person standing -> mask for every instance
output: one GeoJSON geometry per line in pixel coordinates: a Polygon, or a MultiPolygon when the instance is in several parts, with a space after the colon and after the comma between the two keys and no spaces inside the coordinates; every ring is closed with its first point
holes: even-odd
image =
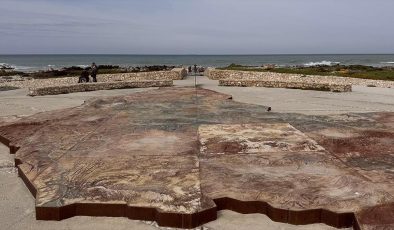
{"type": "Polygon", "coordinates": [[[97,78],[96,77],[98,72],[98,68],[96,64],[93,62],[91,68],[91,72],[92,80],[93,82],[97,82],[97,78]]]}
{"type": "Polygon", "coordinates": [[[194,69],[194,74],[197,74],[197,65],[195,63],[194,67],[193,71],[194,69]]]}

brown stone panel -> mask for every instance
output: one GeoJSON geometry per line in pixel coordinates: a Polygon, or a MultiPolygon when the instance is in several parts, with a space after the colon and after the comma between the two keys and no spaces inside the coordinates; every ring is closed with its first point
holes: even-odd
{"type": "Polygon", "coordinates": [[[354,172],[365,178],[365,180],[375,183],[375,187],[379,187],[389,194],[384,200],[392,200],[394,197],[394,173],[392,169],[394,168],[394,154],[392,146],[394,146],[394,133],[385,130],[377,129],[331,127],[308,134],[315,139],[331,153],[337,157],[350,169],[354,172]]]}
{"type": "Polygon", "coordinates": [[[341,137],[339,138],[322,136],[319,142],[323,146],[329,151],[341,157],[349,153],[356,153],[363,156],[385,154],[385,155],[394,154],[394,150],[392,147],[394,144],[394,132],[381,131],[373,130],[354,130],[349,137],[341,137]]]}
{"type": "Polygon", "coordinates": [[[370,113],[362,114],[359,116],[363,116],[373,120],[376,122],[376,126],[374,127],[390,131],[392,131],[394,127],[394,114],[391,112],[380,112],[378,113],[370,113]]]}
{"type": "Polygon", "coordinates": [[[95,131],[87,140],[74,147],[68,154],[73,156],[96,157],[122,157],[136,155],[155,155],[159,156],[166,155],[195,155],[198,151],[198,143],[196,135],[197,127],[193,126],[176,125],[158,126],[136,126],[124,127],[108,125],[107,126],[95,131]]]}
{"type": "Polygon", "coordinates": [[[131,156],[128,158],[120,158],[112,159],[107,157],[103,158],[92,159],[68,157],[63,157],[56,163],[42,173],[41,176],[34,181],[35,187],[39,190],[36,199],[37,206],[62,206],[77,203],[126,203],[130,206],[143,207],[154,207],[166,211],[186,213],[192,213],[199,208],[201,194],[199,185],[198,164],[197,158],[194,156],[183,157],[183,156],[176,157],[172,156],[152,158],[148,156],[131,156]],[[59,177],[53,177],[54,173],[60,175],[59,177]]]}
{"type": "Polygon", "coordinates": [[[277,208],[296,210],[327,209],[337,213],[352,212],[366,206],[376,205],[390,197],[390,193],[380,190],[371,183],[356,175],[351,175],[341,163],[323,153],[307,152],[305,153],[282,153],[251,155],[222,155],[205,157],[200,160],[201,174],[201,184],[203,193],[209,197],[215,199],[223,197],[229,197],[243,201],[267,201],[271,205],[277,208]]]}
{"type": "Polygon", "coordinates": [[[386,204],[377,206],[369,208],[367,208],[356,214],[357,221],[360,228],[360,229],[371,230],[385,230],[394,229],[394,203],[388,203],[386,204]]]}
{"type": "Polygon", "coordinates": [[[267,113],[265,107],[231,101],[231,96],[204,89],[186,88],[166,88],[131,95],[88,100],[82,106],[71,109],[38,114],[13,123],[0,124],[0,140],[16,151],[16,162],[20,176],[36,198],[36,215],[38,219],[59,220],[78,215],[101,216],[122,216],[134,219],[157,221],[160,226],[191,228],[215,219],[217,210],[229,209],[242,213],[264,213],[273,220],[293,224],[325,223],[337,227],[359,227],[363,229],[390,229],[392,223],[368,213],[390,213],[393,208],[387,204],[394,202],[392,179],[392,119],[390,114],[355,114],[324,116],[267,113]]]}
{"type": "Polygon", "coordinates": [[[22,122],[24,123],[20,123],[6,124],[0,127],[0,142],[9,147],[10,147],[10,152],[11,154],[15,154],[17,150],[18,150],[25,140],[25,138],[32,135],[38,130],[42,127],[43,123],[29,122],[22,122]]]}
{"type": "Polygon", "coordinates": [[[313,140],[309,138],[304,134],[290,125],[285,123],[267,124],[262,124],[257,123],[253,124],[203,125],[199,126],[199,137],[201,144],[201,148],[200,150],[202,154],[249,154],[266,152],[299,151],[320,151],[325,150],[313,140]]]}
{"type": "Polygon", "coordinates": [[[86,161],[82,158],[74,158],[66,157],[61,159],[57,165],[45,171],[40,177],[40,181],[34,181],[38,193],[36,198],[37,202],[37,219],[62,219],[77,215],[102,216],[123,216],[136,219],[157,221],[161,226],[182,227],[194,227],[216,218],[216,210],[214,204],[203,200],[199,185],[198,162],[196,156],[180,157],[168,156],[153,158],[146,156],[132,156],[128,159],[112,159],[104,158],[86,161]],[[56,170],[61,176],[58,178],[52,177],[56,170]],[[67,188],[60,186],[67,184],[67,188]]]}

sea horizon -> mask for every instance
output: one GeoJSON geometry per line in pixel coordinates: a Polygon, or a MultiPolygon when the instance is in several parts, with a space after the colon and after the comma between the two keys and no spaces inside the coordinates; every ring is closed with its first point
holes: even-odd
{"type": "Polygon", "coordinates": [[[94,62],[100,65],[118,65],[124,67],[159,65],[179,66],[198,65],[208,67],[222,67],[227,66],[233,63],[242,65],[255,66],[260,66],[268,64],[274,64],[278,66],[296,66],[333,65],[337,64],[348,65],[366,65],[378,67],[383,66],[394,66],[394,54],[0,54],[0,65],[7,65],[19,71],[33,71],[51,69],[55,69],[73,66],[87,66],[94,62]]]}

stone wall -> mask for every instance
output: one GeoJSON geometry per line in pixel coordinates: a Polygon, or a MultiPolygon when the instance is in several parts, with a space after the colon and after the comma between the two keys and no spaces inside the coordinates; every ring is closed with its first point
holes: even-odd
{"type": "MultiPolygon", "coordinates": [[[[168,71],[145,72],[133,73],[111,74],[99,74],[97,77],[98,82],[107,82],[130,81],[134,81],[157,80],[163,81],[168,80],[181,80],[187,76],[187,71],[182,68],[175,68],[174,70],[168,71]]],[[[22,78],[15,80],[7,80],[3,82],[0,82],[0,86],[10,86],[20,88],[37,88],[50,87],[61,86],[74,85],[78,82],[79,76],[73,77],[64,77],[44,79],[28,79],[22,78]]]]}
{"type": "Polygon", "coordinates": [[[160,87],[168,87],[173,86],[173,80],[164,80],[162,81],[127,81],[111,82],[87,83],[70,85],[62,86],[57,86],[34,88],[29,88],[29,96],[35,96],[52,95],[72,93],[79,92],[91,91],[104,90],[116,89],[133,88],[137,88],[160,87]]]}
{"type": "Polygon", "coordinates": [[[274,81],[252,80],[219,80],[219,86],[245,87],[258,87],[281,88],[289,88],[294,89],[313,90],[323,91],[342,92],[351,92],[352,88],[351,85],[343,85],[323,83],[318,83],[296,82],[292,82],[274,81]]]}
{"type": "Polygon", "coordinates": [[[351,84],[345,81],[339,81],[334,77],[306,76],[294,74],[287,74],[267,72],[239,71],[209,69],[206,73],[209,78],[213,80],[219,80],[219,85],[222,86],[247,87],[261,87],[284,88],[314,90],[338,92],[351,92],[352,88],[351,84]]]}
{"type": "Polygon", "coordinates": [[[146,72],[133,73],[111,74],[102,74],[97,77],[101,82],[125,81],[144,80],[180,80],[184,79],[187,75],[187,73],[186,69],[182,68],[175,68],[170,71],[166,71],[146,72]]]}
{"type": "Polygon", "coordinates": [[[386,88],[394,88],[394,81],[375,80],[369,79],[352,78],[348,77],[328,76],[309,75],[293,74],[282,73],[264,72],[242,71],[219,70],[212,68],[208,68],[204,75],[213,80],[222,80],[226,79],[231,80],[254,80],[269,81],[292,82],[311,83],[337,85],[356,85],[372,87],[371,86],[386,88]]]}

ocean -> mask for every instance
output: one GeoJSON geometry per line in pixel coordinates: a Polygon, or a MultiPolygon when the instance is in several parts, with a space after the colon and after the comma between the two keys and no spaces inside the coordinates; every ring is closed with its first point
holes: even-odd
{"type": "Polygon", "coordinates": [[[335,64],[352,65],[389,66],[394,66],[394,54],[379,54],[371,55],[372,54],[359,55],[350,54],[332,55],[320,54],[322,55],[0,55],[0,65],[8,65],[20,71],[29,71],[44,70],[52,68],[56,69],[71,66],[87,66],[94,62],[100,65],[141,66],[150,65],[182,65],[186,66],[195,64],[207,67],[222,67],[227,66],[232,63],[244,65],[259,66],[266,64],[275,64],[279,66],[290,66],[301,65],[310,66],[322,64],[331,65],[335,64]]]}

